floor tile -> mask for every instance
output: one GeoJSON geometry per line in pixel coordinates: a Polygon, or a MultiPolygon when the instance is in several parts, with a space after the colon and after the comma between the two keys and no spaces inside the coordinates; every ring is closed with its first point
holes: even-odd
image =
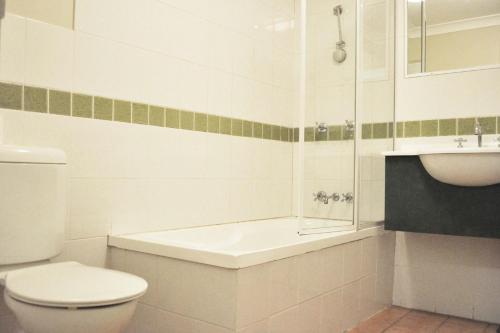
{"type": "Polygon", "coordinates": [[[443,323],[448,317],[447,316],[418,311],[411,311],[400,320],[384,332],[395,333],[402,333],[406,332],[410,333],[428,333],[435,332],[443,323]]]}
{"type": "Polygon", "coordinates": [[[497,325],[491,325],[491,324],[486,328],[485,333],[497,333],[499,328],[499,326],[497,325]]]}
{"type": "Polygon", "coordinates": [[[439,333],[483,333],[488,326],[488,324],[474,321],[465,319],[455,318],[450,318],[445,321],[441,327],[436,331],[439,333]]]}
{"type": "Polygon", "coordinates": [[[377,314],[371,318],[361,323],[357,328],[356,332],[363,333],[378,333],[382,332],[391,326],[411,311],[405,308],[397,307],[392,307],[377,314]]]}

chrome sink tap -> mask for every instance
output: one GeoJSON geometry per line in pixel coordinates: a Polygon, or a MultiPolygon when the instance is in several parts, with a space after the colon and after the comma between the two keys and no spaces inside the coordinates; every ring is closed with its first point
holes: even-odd
{"type": "Polygon", "coordinates": [[[482,135],[483,135],[482,131],[482,127],[477,119],[476,119],[474,131],[474,135],[478,136],[478,147],[482,147],[482,135]]]}

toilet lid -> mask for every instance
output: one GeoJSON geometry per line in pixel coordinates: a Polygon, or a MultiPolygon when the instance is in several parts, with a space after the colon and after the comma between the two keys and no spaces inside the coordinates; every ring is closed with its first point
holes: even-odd
{"type": "Polygon", "coordinates": [[[87,266],[74,262],[63,262],[65,263],[50,264],[17,270],[8,273],[5,282],[5,289],[9,296],[17,300],[36,305],[56,307],[90,307],[112,305],[122,303],[133,300],[143,295],[147,288],[147,283],[144,279],[130,274],[112,270],[87,266]]]}

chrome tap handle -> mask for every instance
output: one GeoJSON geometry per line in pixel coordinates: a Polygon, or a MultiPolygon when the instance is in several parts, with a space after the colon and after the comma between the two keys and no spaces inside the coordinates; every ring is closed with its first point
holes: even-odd
{"type": "Polygon", "coordinates": [[[328,202],[328,198],[329,198],[326,192],[322,191],[320,191],[316,193],[313,193],[313,200],[315,201],[319,201],[325,204],[329,203],[328,202]]]}
{"type": "Polygon", "coordinates": [[[460,138],[454,139],[454,142],[458,143],[457,148],[463,148],[463,143],[468,141],[468,140],[461,137],[460,138]]]}
{"type": "Polygon", "coordinates": [[[354,197],[352,192],[346,192],[348,193],[343,193],[342,196],[343,197],[341,201],[344,202],[351,203],[353,201],[354,197]]]}
{"type": "Polygon", "coordinates": [[[346,130],[352,132],[350,131],[354,131],[355,124],[354,121],[350,120],[345,120],[345,124],[346,130]]]}

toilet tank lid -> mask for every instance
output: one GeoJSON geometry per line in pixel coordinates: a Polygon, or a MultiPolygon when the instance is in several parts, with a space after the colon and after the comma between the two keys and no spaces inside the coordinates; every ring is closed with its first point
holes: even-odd
{"type": "Polygon", "coordinates": [[[21,163],[44,164],[66,164],[66,154],[62,150],[54,148],[38,147],[29,147],[10,145],[0,145],[0,163],[21,163]]]}

